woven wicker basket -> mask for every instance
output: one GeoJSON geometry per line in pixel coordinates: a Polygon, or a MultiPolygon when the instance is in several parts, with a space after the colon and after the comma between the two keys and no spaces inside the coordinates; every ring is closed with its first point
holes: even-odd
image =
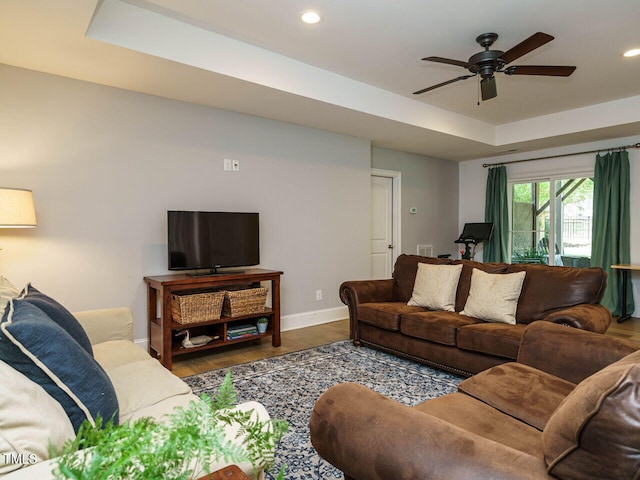
{"type": "Polygon", "coordinates": [[[172,294],[172,312],[173,320],[182,324],[192,323],[219,319],[221,316],[222,307],[225,296],[225,291],[215,291],[211,292],[188,293],[187,292],[172,294]]]}
{"type": "Polygon", "coordinates": [[[263,286],[258,288],[254,288],[231,291],[226,291],[223,309],[223,315],[229,317],[234,317],[264,312],[268,289],[263,286]]]}

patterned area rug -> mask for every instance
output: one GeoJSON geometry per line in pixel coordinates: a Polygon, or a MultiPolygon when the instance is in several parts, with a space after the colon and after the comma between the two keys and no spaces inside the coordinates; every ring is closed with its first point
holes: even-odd
{"type": "MultiPolygon", "coordinates": [[[[357,348],[349,341],[341,341],[332,344],[270,358],[225,369],[216,370],[182,379],[190,385],[196,394],[214,392],[221,383],[227,370],[231,370],[239,402],[257,400],[264,405],[272,417],[282,418],[289,422],[289,430],[278,447],[274,472],[278,471],[282,464],[287,464],[286,479],[332,480],[343,479],[342,473],[317,455],[310,442],[308,424],[312,409],[318,397],[332,385],[347,382],[356,382],[407,405],[413,405],[455,391],[463,378],[368,348],[357,348]]],[[[267,473],[268,480],[274,478],[267,473]]]]}

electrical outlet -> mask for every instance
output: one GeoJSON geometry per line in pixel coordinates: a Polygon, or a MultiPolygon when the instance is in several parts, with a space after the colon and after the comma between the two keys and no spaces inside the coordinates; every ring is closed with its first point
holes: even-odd
{"type": "Polygon", "coordinates": [[[316,290],[316,300],[318,301],[322,300],[323,296],[322,295],[322,290],[316,290]]]}
{"type": "Polygon", "coordinates": [[[230,159],[224,159],[224,171],[232,171],[232,162],[234,162],[230,159]]]}
{"type": "Polygon", "coordinates": [[[239,171],[240,167],[239,164],[239,160],[233,160],[232,163],[232,170],[235,171],[239,171]]]}

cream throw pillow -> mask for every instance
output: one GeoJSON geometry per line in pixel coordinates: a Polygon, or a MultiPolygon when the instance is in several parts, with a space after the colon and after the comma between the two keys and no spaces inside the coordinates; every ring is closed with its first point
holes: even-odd
{"type": "Polygon", "coordinates": [[[490,274],[474,268],[472,272],[470,291],[464,309],[460,314],[491,322],[497,322],[511,324],[516,324],[516,314],[518,301],[526,274],[524,271],[510,274],[490,274]]]}
{"type": "Polygon", "coordinates": [[[411,299],[409,300],[408,305],[425,307],[432,310],[451,311],[455,311],[455,304],[457,288],[459,279],[463,265],[436,265],[419,263],[411,299]]]}
{"type": "Polygon", "coordinates": [[[74,429],[61,405],[55,400],[40,386],[4,362],[0,360],[0,476],[27,465],[48,459],[49,442],[58,448],[75,437],[74,429]]]}
{"type": "MultiPolygon", "coordinates": [[[[0,276],[0,309],[3,311],[6,305],[10,299],[15,298],[21,293],[9,280],[2,276],[0,276]]],[[[0,310],[0,316],[2,313],[0,310]]]]}

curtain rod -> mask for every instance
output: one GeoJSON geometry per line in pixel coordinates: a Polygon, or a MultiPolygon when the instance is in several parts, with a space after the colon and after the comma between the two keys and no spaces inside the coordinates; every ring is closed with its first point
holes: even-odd
{"type": "Polygon", "coordinates": [[[516,163],[526,162],[546,159],[550,159],[562,157],[572,156],[591,153],[596,153],[604,151],[622,150],[629,148],[640,148],[640,142],[635,144],[601,149],[586,151],[571,153],[546,156],[527,159],[516,160],[512,161],[502,162],[487,164],[483,164],[484,168],[495,166],[499,166],[516,163]]]}

